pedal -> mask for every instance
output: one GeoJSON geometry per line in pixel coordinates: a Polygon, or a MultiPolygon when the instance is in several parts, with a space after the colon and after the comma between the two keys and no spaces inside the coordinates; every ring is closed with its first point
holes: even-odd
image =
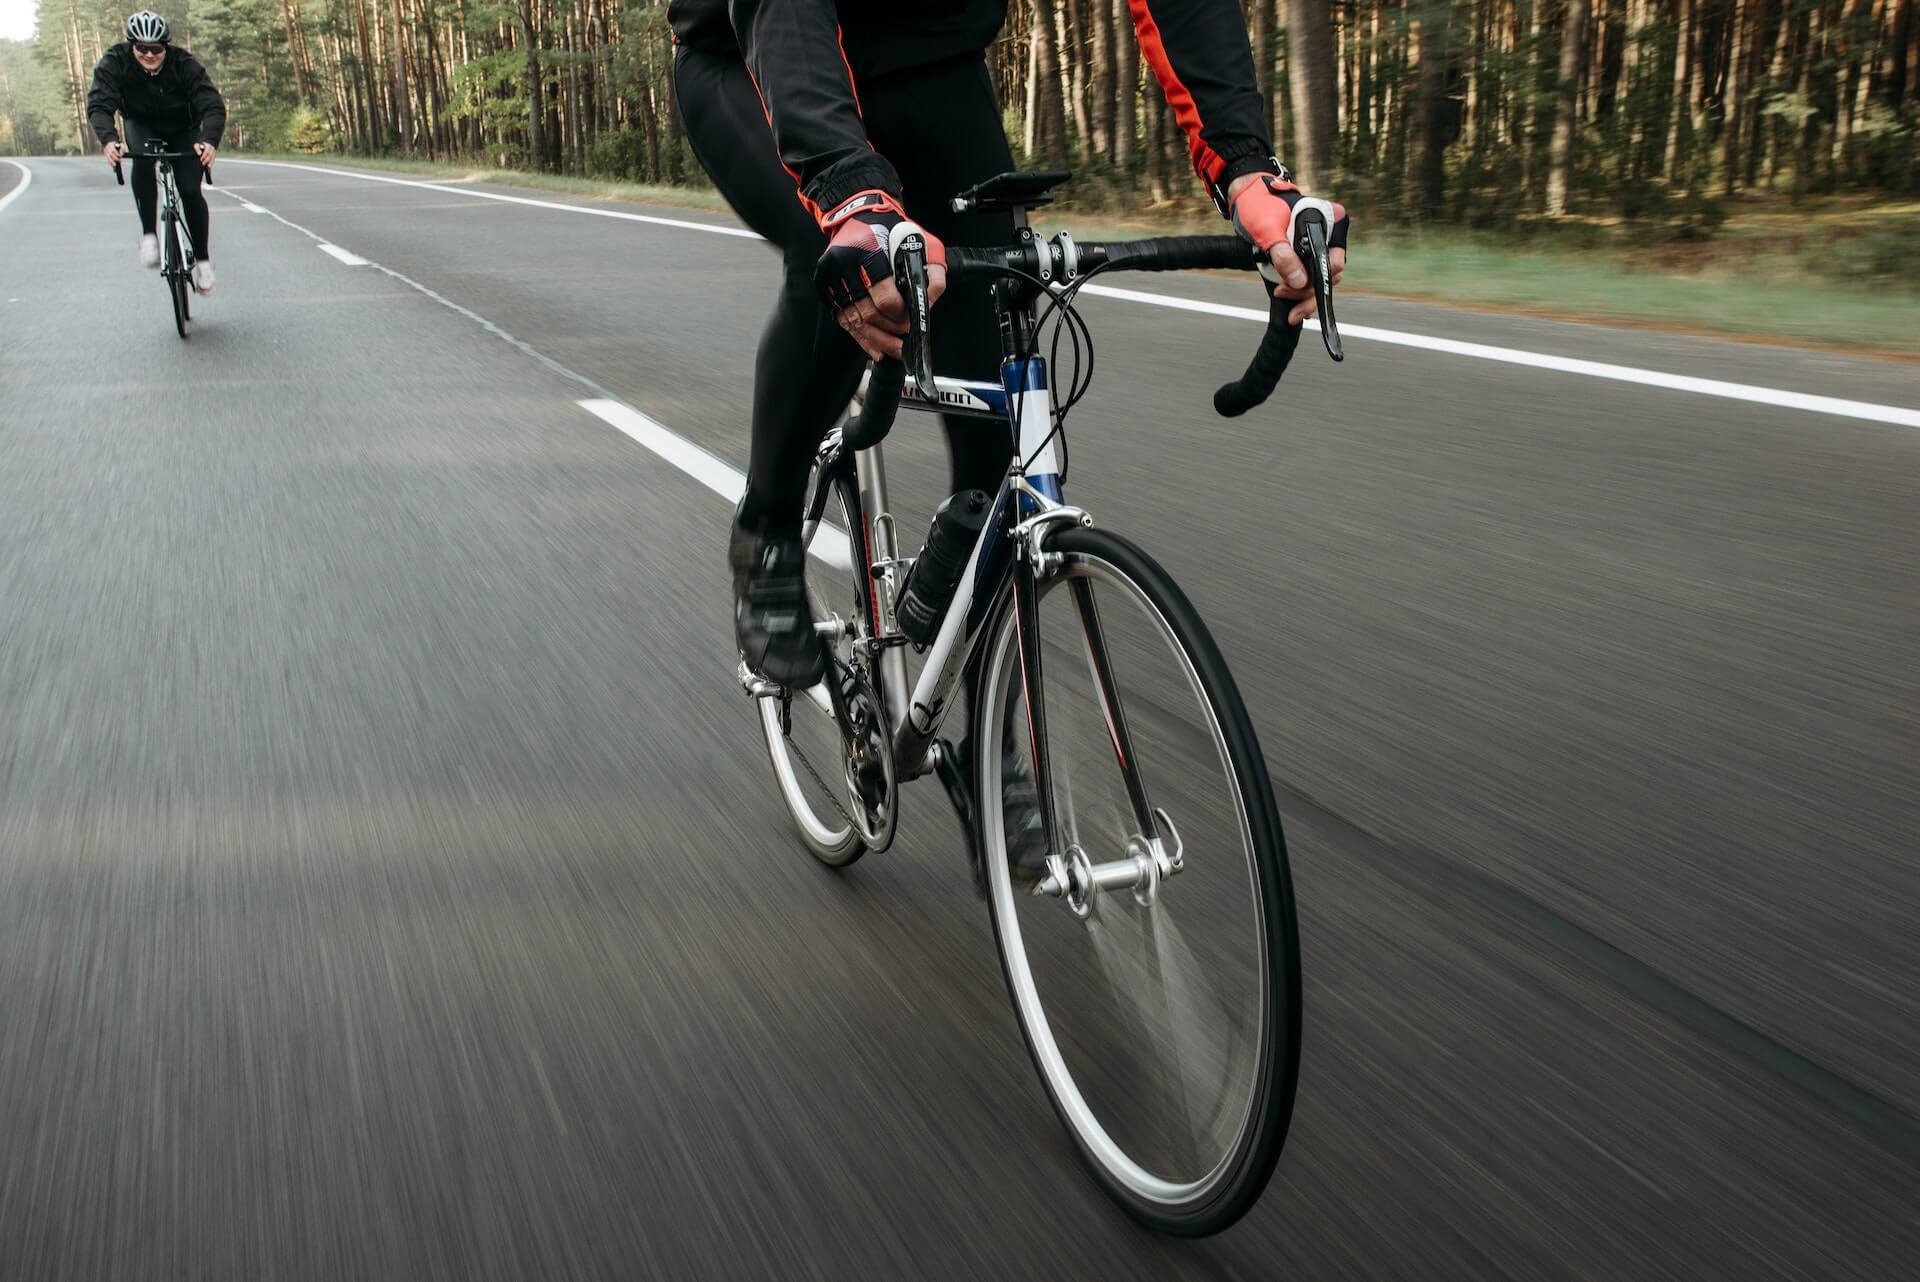
{"type": "Polygon", "coordinates": [[[942,783],[955,810],[966,839],[974,889],[980,898],[986,898],[984,866],[973,803],[972,789],[965,778],[959,752],[951,742],[941,738],[935,745],[935,771],[942,783]]]}
{"type": "Polygon", "coordinates": [[[743,661],[739,664],[737,674],[743,689],[749,696],[756,699],[783,696],[786,692],[786,688],[779,684],[765,679],[752,671],[743,661]]]}

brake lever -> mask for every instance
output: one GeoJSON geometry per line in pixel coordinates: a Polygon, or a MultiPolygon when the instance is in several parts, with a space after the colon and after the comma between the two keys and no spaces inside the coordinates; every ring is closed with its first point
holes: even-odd
{"type": "Polygon", "coordinates": [[[1314,290],[1318,319],[1327,353],[1335,362],[1343,361],[1344,355],[1333,306],[1334,285],[1327,241],[1328,219],[1318,201],[1302,201],[1296,214],[1295,250],[1307,272],[1314,290]]]}
{"type": "Polygon", "coordinates": [[[938,395],[931,363],[930,325],[930,283],[926,254],[926,238],[921,228],[910,222],[902,222],[891,229],[889,247],[895,275],[908,314],[909,332],[903,337],[901,362],[912,377],[922,396],[928,403],[937,403],[938,395]]]}

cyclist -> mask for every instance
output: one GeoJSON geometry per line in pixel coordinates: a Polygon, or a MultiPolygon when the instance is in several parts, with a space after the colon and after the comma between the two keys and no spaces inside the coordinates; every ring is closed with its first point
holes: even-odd
{"type": "Polygon", "coordinates": [[[125,20],[125,41],[108,49],[97,64],[87,99],[87,115],[109,165],[131,155],[133,192],[141,225],[140,260],[148,268],[159,266],[155,164],[141,155],[156,140],[163,150],[197,155],[200,165],[175,166],[175,177],[195,254],[191,283],[200,294],[211,294],[215,284],[210,254],[209,210],[201,188],[201,168],[211,169],[227,121],[224,100],[203,66],[188,50],[172,48],[168,24],[159,14],[143,9],[125,20]],[[125,118],[128,145],[123,145],[114,125],[116,112],[125,118]]]}
{"type": "MultiPolygon", "coordinates": [[[[801,686],[820,679],[827,661],[807,611],[799,533],[811,455],[857,385],[864,358],[898,354],[906,316],[885,255],[887,230],[909,215],[929,232],[930,262],[942,264],[945,242],[981,246],[1010,243],[1015,234],[1008,214],[952,213],[946,202],[958,190],[1014,167],[984,54],[1006,18],[1006,0],[952,0],[938,5],[895,0],[671,0],[676,93],[695,153],[735,210],[784,254],[784,280],[757,354],[748,481],[730,542],[737,642],[748,664],[770,679],[801,686]]],[[[1241,11],[1235,0],[1131,0],[1140,46],[1184,131],[1195,168],[1218,205],[1244,237],[1271,252],[1296,324],[1316,308],[1306,276],[1290,245],[1291,206],[1302,194],[1274,158],[1241,11]]],[[[935,366],[942,375],[996,381],[1000,354],[985,290],[948,301],[935,366]]],[[[997,489],[1011,455],[1006,436],[950,420],[947,432],[955,488],[997,489]]],[[[1344,265],[1347,217],[1337,206],[1331,261],[1336,278],[1344,265]]],[[[944,266],[931,271],[935,294],[944,287],[944,266]]]]}

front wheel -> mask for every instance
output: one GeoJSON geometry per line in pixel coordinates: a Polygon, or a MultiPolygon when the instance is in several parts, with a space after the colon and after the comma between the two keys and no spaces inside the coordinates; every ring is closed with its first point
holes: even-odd
{"type": "Polygon", "coordinates": [[[1032,1057],[1071,1139],[1100,1182],[1135,1218],[1160,1231],[1200,1236],[1227,1228],[1257,1200],[1275,1167],[1289,1124],[1298,1074],[1301,1010],[1298,938],[1286,851],[1272,789],[1253,728],[1222,657],[1192,606],[1159,566],[1133,545],[1105,531],[1070,527],[1047,541],[1046,570],[1025,610],[1016,591],[1001,603],[977,689],[973,741],[989,904],[1006,981],[1032,1057]],[[1055,813],[1055,840],[1049,848],[1039,821],[1043,787],[1055,813]]]}
{"type": "Polygon", "coordinates": [[[190,331],[189,272],[182,246],[177,217],[169,212],[163,228],[163,274],[169,286],[177,332],[182,339],[188,338],[190,331]]]}

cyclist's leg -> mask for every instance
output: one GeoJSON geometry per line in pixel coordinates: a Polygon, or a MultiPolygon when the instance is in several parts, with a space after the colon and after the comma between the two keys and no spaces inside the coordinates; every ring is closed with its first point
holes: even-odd
{"type": "Polygon", "coordinates": [[[746,67],[739,59],[682,48],[675,61],[675,88],[694,151],[720,191],[742,218],[782,253],[784,276],[756,356],[750,459],[741,519],[749,527],[782,533],[799,532],[811,456],[856,388],[862,367],[860,349],[840,330],[814,291],[812,273],[826,240],[799,200],[793,179],[780,164],[765,113],[746,67]]]}
{"type": "MultiPolygon", "coordinates": [[[[909,214],[946,244],[979,247],[1010,244],[1016,238],[1011,214],[951,211],[952,195],[985,179],[1015,169],[984,55],[971,56],[862,82],[860,87],[871,139],[900,173],[909,214]]],[[[983,289],[949,293],[934,315],[936,371],[944,376],[997,381],[1002,357],[990,298],[983,289]]],[[[1011,455],[1011,439],[1004,429],[978,420],[944,418],[955,489],[997,490],[1011,455]]]]}
{"type": "Polygon", "coordinates": [[[169,150],[186,153],[190,158],[174,165],[175,182],[196,260],[210,262],[210,211],[202,189],[202,168],[196,159],[191,158],[194,139],[192,132],[184,132],[168,141],[169,150]]]}
{"type": "Polygon", "coordinates": [[[813,631],[804,582],[804,556],[799,537],[812,454],[856,387],[863,362],[859,348],[841,332],[815,294],[811,276],[825,240],[799,200],[792,178],[780,164],[765,113],[750,76],[740,59],[682,48],[676,59],[675,88],[696,154],[730,204],[782,253],[782,282],[757,351],[748,478],[728,549],[734,581],[736,642],[751,667],[772,679],[801,687],[818,681],[827,668],[826,650],[813,631]]]}
{"type": "Polygon", "coordinates": [[[129,117],[124,119],[126,143],[131,165],[131,184],[143,235],[157,235],[157,188],[155,162],[141,158],[140,153],[145,150],[148,140],[156,135],[140,121],[129,117]]]}

